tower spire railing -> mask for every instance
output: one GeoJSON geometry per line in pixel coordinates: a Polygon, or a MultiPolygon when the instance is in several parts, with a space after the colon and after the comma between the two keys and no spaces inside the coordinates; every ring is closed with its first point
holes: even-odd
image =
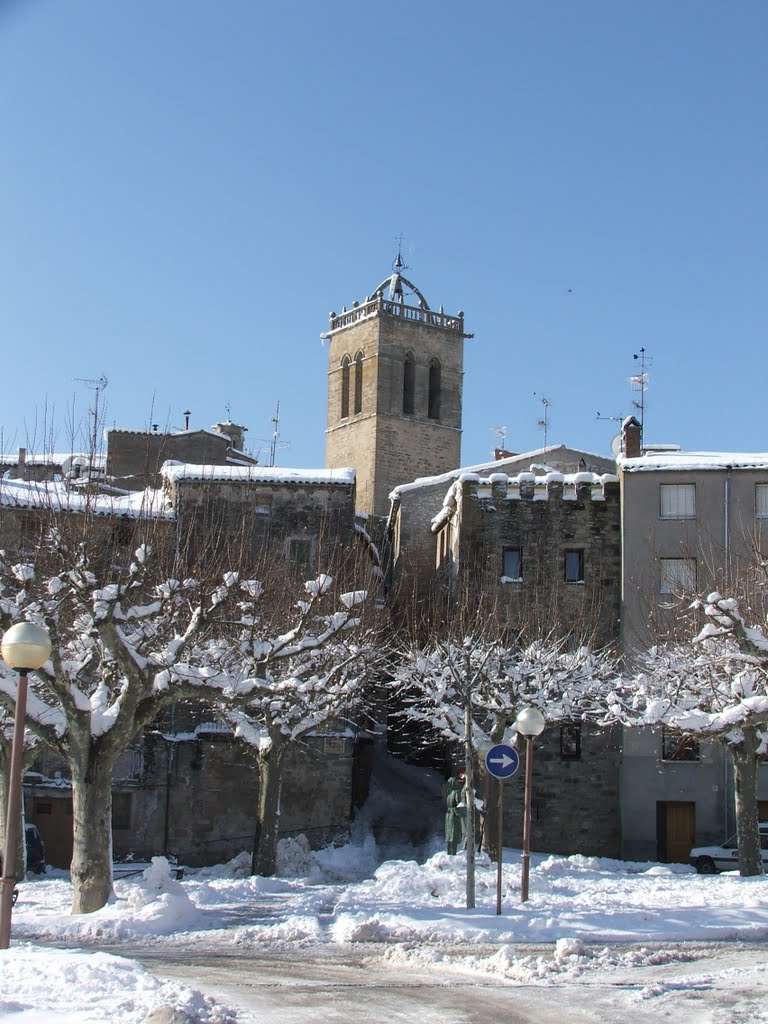
{"type": "Polygon", "coordinates": [[[351,310],[345,310],[340,314],[331,314],[328,334],[351,326],[363,320],[383,315],[391,316],[440,328],[463,335],[464,331],[463,315],[452,316],[442,312],[404,304],[400,302],[386,299],[380,294],[372,299],[354,306],[351,310]]]}

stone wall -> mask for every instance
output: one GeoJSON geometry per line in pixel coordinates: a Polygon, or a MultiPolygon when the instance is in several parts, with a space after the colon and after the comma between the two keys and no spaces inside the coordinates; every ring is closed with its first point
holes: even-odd
{"type": "MultiPolygon", "coordinates": [[[[129,828],[113,830],[116,857],[132,853],[140,860],[164,852],[172,853],[183,863],[193,867],[221,863],[253,847],[259,791],[256,751],[227,733],[200,734],[196,739],[165,739],[157,732],[146,735],[144,770],[141,784],[131,791],[132,805],[129,828]]],[[[290,748],[284,762],[279,838],[305,834],[315,849],[349,834],[353,789],[354,740],[339,736],[313,736],[290,748]]]]}
{"type": "MultiPolygon", "coordinates": [[[[533,765],[531,850],[565,855],[576,854],[610,857],[619,857],[621,834],[620,798],[621,734],[618,726],[606,729],[584,726],[580,728],[580,754],[578,758],[564,759],[561,752],[561,728],[552,724],[534,743],[533,765]]],[[[525,751],[521,746],[521,763],[518,772],[505,785],[505,845],[519,848],[522,844],[524,795],[525,751]]]]}
{"type": "Polygon", "coordinates": [[[544,635],[555,628],[563,633],[571,629],[594,636],[600,646],[618,638],[621,583],[620,502],[618,481],[598,484],[586,481],[593,474],[583,474],[584,482],[565,483],[559,480],[536,485],[533,478],[518,481],[501,473],[488,478],[469,477],[456,484],[456,514],[450,519],[455,533],[454,547],[454,573],[487,593],[498,593],[507,614],[523,624],[530,623],[535,634],[544,635]],[[504,577],[503,553],[508,547],[522,551],[522,578],[516,582],[504,577]],[[565,580],[565,551],[580,551],[583,559],[583,579],[576,583],[565,580]]]}
{"type": "Polygon", "coordinates": [[[438,325],[380,311],[331,334],[329,352],[327,444],[328,467],[352,466],[358,474],[358,508],[382,517],[388,512],[388,495],[396,485],[406,480],[456,467],[460,461],[463,358],[463,333],[438,325]],[[432,419],[428,416],[429,368],[433,358],[441,364],[439,417],[432,419]],[[415,360],[414,414],[403,413],[403,378],[405,359],[409,355],[415,360]],[[349,415],[342,419],[342,362],[346,355],[350,360],[350,396],[349,415]],[[354,413],[355,355],[363,352],[362,409],[354,413]]]}
{"type": "Polygon", "coordinates": [[[165,461],[173,460],[198,465],[226,465],[230,442],[229,437],[208,431],[193,431],[168,433],[121,430],[109,430],[107,434],[107,476],[129,489],[140,489],[160,486],[159,470],[165,461]]]}

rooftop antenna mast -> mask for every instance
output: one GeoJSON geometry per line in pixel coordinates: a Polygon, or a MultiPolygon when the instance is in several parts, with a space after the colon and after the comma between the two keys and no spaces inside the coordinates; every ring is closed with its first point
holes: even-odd
{"type": "Polygon", "coordinates": [[[276,462],[276,453],[278,444],[279,432],[279,399],[276,404],[275,412],[271,420],[273,427],[270,449],[269,467],[274,467],[276,462]]]}
{"type": "Polygon", "coordinates": [[[540,401],[543,408],[543,417],[537,421],[538,428],[543,430],[544,438],[544,449],[548,447],[549,414],[549,410],[551,403],[549,399],[542,395],[537,396],[534,392],[534,396],[539,398],[540,401]]]}
{"type": "Polygon", "coordinates": [[[97,447],[99,412],[99,403],[101,395],[108,385],[108,379],[103,375],[97,379],[75,378],[79,382],[84,383],[95,391],[95,396],[93,412],[93,428],[91,437],[90,464],[90,468],[93,469],[97,447]]]}
{"type": "Polygon", "coordinates": [[[499,446],[502,451],[506,451],[506,447],[507,425],[503,426],[499,426],[490,428],[492,433],[496,434],[499,439],[499,446]]]}
{"type": "Polygon", "coordinates": [[[643,435],[645,402],[645,394],[648,389],[649,375],[646,369],[652,364],[652,358],[646,355],[645,347],[641,347],[638,353],[633,354],[633,359],[639,361],[640,373],[628,377],[633,391],[639,392],[640,396],[639,400],[633,400],[633,407],[639,411],[639,417],[641,432],[641,436],[643,435]]]}
{"type": "Polygon", "coordinates": [[[602,415],[598,410],[596,413],[596,419],[603,421],[617,422],[622,423],[625,417],[621,415],[611,416],[602,415]]]}

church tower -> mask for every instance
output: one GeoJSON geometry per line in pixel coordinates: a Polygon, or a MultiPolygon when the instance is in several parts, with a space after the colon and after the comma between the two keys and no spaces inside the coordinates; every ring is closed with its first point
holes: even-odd
{"type": "Polygon", "coordinates": [[[329,355],[326,465],[330,468],[354,467],[357,474],[357,510],[384,517],[389,511],[388,495],[396,485],[457,468],[460,464],[463,358],[464,332],[463,312],[453,316],[431,309],[422,294],[400,273],[405,267],[399,254],[392,274],[361,303],[355,302],[350,310],[330,314],[330,328],[323,338],[329,340],[329,355]]]}

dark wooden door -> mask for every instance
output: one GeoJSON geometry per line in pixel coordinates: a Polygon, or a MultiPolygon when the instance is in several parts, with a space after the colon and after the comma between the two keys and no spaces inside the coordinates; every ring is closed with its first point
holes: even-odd
{"type": "Polygon", "coordinates": [[[659,861],[687,863],[690,851],[695,843],[695,802],[665,801],[657,803],[657,845],[659,861]]]}

